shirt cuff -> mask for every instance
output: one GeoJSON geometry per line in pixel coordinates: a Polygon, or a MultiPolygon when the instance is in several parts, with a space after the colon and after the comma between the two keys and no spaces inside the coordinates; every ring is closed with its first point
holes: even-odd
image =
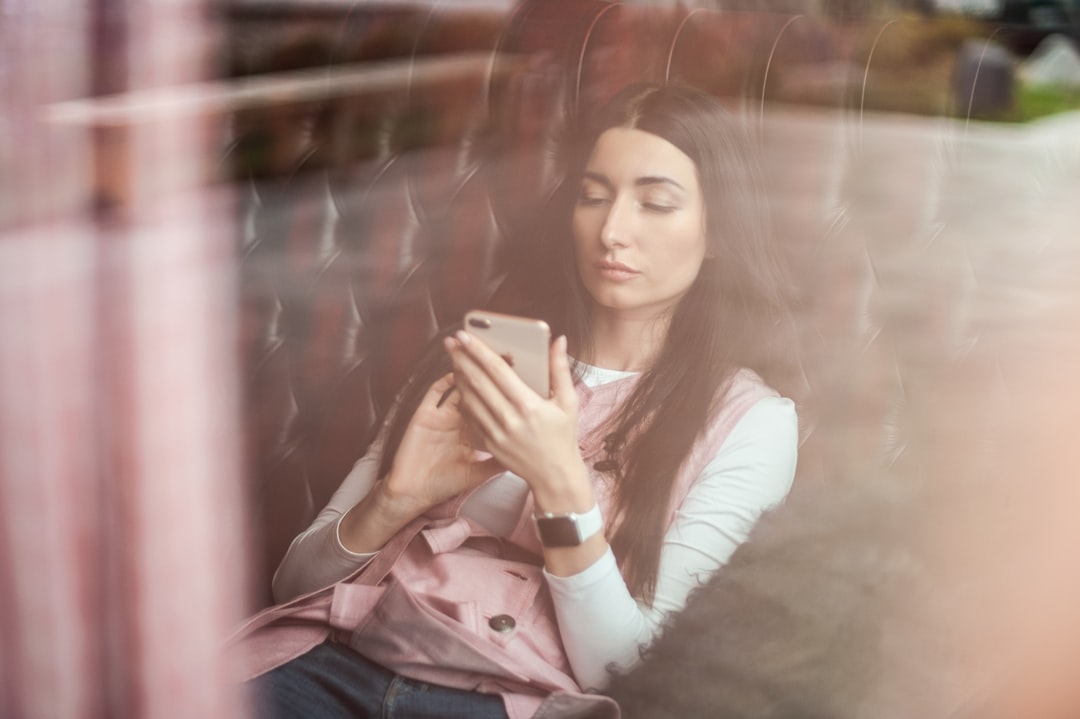
{"type": "Polygon", "coordinates": [[[552,594],[566,598],[580,597],[589,593],[591,589],[606,582],[611,575],[619,573],[618,566],[612,550],[609,546],[604,554],[591,565],[580,572],[569,576],[557,576],[548,572],[546,567],[543,571],[552,594]]]}
{"type": "Polygon", "coordinates": [[[362,563],[366,563],[375,557],[379,551],[362,553],[353,552],[345,547],[342,542],[340,536],[340,525],[345,516],[343,515],[334,522],[334,549],[340,556],[353,562],[362,563]]]}

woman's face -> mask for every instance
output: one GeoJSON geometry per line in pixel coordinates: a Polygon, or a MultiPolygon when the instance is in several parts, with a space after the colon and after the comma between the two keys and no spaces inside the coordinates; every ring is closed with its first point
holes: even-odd
{"type": "Polygon", "coordinates": [[[658,136],[636,129],[612,128],[600,135],[588,160],[581,190],[573,215],[572,230],[579,276],[595,303],[594,311],[614,313],[623,318],[654,319],[675,305],[684,296],[696,278],[706,253],[704,202],[696,168],[692,160],[672,144],[658,136]]]}

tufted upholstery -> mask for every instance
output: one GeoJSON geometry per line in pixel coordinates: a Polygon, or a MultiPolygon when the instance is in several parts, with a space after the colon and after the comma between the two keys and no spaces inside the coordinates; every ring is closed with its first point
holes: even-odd
{"type": "MultiPolygon", "coordinates": [[[[762,151],[776,233],[792,265],[797,367],[787,389],[799,400],[803,431],[798,484],[857,480],[882,464],[923,461],[927,441],[954,408],[992,410],[1004,365],[1022,356],[1007,350],[1039,302],[1024,294],[1043,277],[1028,253],[1005,242],[1014,232],[1037,233],[1044,256],[1065,264],[1076,259],[1064,243],[1065,195],[1039,190],[1075,179],[1075,164],[1045,163],[1045,154],[1014,151],[1008,133],[1047,148],[1065,136],[1042,130],[985,130],[967,126],[959,109],[940,109],[961,119],[873,117],[860,112],[881,62],[905,62],[889,50],[891,40],[921,21],[865,21],[840,33],[820,18],[749,12],[662,10],[605,3],[536,0],[502,18],[457,11],[448,2],[430,11],[301,11],[291,16],[237,12],[231,19],[237,49],[231,61],[235,75],[276,72],[322,83],[320,91],[234,116],[227,165],[242,189],[240,245],[242,354],[247,403],[247,451],[262,588],[292,537],[309,523],[363,451],[419,353],[436,331],[496,294],[508,266],[535,261],[528,233],[559,175],[559,140],[577,118],[629,80],[670,78],[694,83],[720,96],[748,120],[762,151]],[[1005,192],[1031,201],[999,223],[971,207],[1005,192]],[[849,68],[836,82],[813,84],[837,68],[849,68]],[[795,105],[811,96],[829,109],[795,105]],[[997,169],[1021,162],[1012,174],[997,169]]],[[[1057,276],[1052,287],[1062,322],[1076,302],[1057,276]]],[[[986,439],[991,429],[979,424],[968,435],[973,445],[986,439]]]]}

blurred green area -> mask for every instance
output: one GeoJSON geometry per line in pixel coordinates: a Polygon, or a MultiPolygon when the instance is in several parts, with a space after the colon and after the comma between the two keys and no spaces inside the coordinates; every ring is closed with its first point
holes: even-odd
{"type": "Polygon", "coordinates": [[[1036,85],[1030,85],[1017,81],[1014,91],[1015,103],[1011,110],[1000,117],[988,118],[1006,122],[1026,122],[1043,117],[1064,112],[1080,110],[1080,91],[1063,87],[1036,85]]]}

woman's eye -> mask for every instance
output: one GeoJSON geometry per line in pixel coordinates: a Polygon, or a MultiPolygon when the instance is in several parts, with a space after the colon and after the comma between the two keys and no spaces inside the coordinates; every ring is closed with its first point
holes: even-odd
{"type": "Polygon", "coordinates": [[[590,207],[596,207],[601,206],[607,202],[607,198],[601,196],[583,195],[579,197],[579,205],[590,207]]]}
{"type": "Polygon", "coordinates": [[[674,212],[677,208],[676,206],[659,203],[649,202],[642,203],[642,207],[651,212],[661,213],[666,214],[674,212]]]}

